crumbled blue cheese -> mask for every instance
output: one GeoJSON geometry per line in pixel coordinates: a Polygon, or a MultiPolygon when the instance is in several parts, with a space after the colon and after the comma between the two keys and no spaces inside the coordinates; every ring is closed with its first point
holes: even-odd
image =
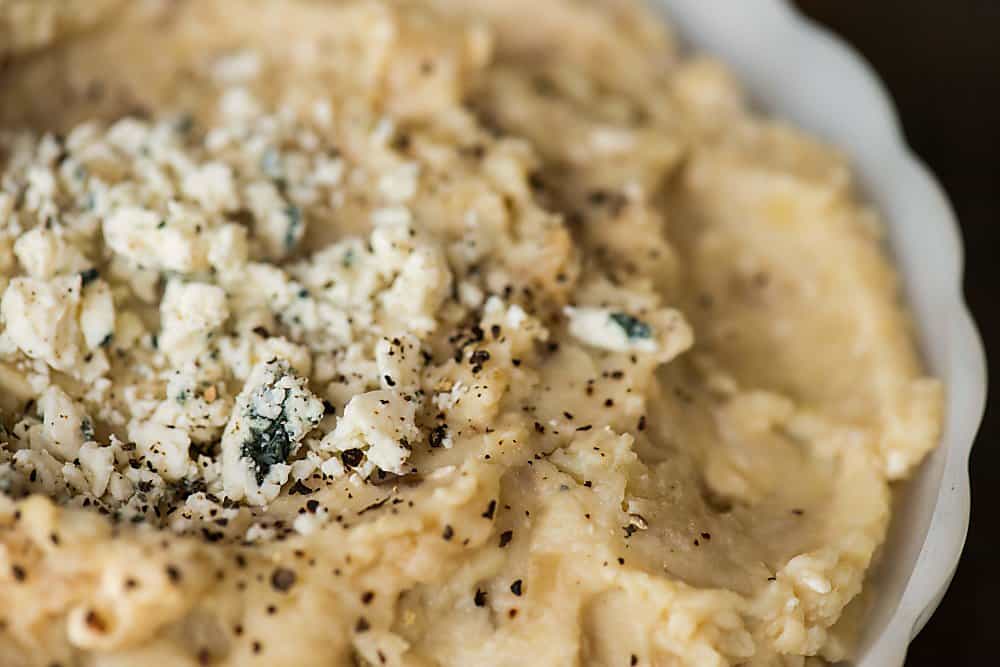
{"type": "Polygon", "coordinates": [[[173,279],[167,285],[160,308],[161,328],[159,344],[174,363],[182,363],[192,359],[207,349],[218,329],[229,317],[225,291],[218,286],[204,283],[186,283],[173,279]]]}
{"type": "Polygon", "coordinates": [[[112,474],[114,470],[114,454],[112,447],[99,445],[95,442],[87,442],[81,446],[77,454],[83,474],[88,484],[88,490],[93,497],[99,498],[105,494],[111,481],[112,474]]]}
{"type": "Polygon", "coordinates": [[[189,457],[191,439],[185,430],[147,420],[134,419],[129,423],[128,438],[138,446],[138,450],[160,475],[171,481],[176,481],[196,472],[195,464],[189,457]]]}
{"type": "Polygon", "coordinates": [[[282,258],[295,248],[305,232],[305,223],[302,211],[283,197],[273,182],[260,181],[250,184],[245,191],[246,200],[254,216],[254,229],[256,239],[260,241],[267,256],[276,259],[282,258]]]}
{"type": "Polygon", "coordinates": [[[589,346],[614,351],[624,352],[636,350],[646,352],[656,352],[658,345],[653,328],[648,324],[631,315],[606,308],[584,307],[567,307],[565,311],[569,319],[569,333],[589,346]]]}
{"type": "Polygon", "coordinates": [[[234,500],[245,500],[251,504],[264,505],[275,499],[290,473],[289,458],[298,451],[300,441],[319,423],[324,413],[323,403],[307,389],[305,380],[293,374],[288,364],[282,361],[274,361],[259,365],[254,369],[236,400],[232,416],[226,427],[222,440],[223,469],[222,478],[226,496],[234,500]]]}
{"type": "Polygon", "coordinates": [[[199,204],[206,211],[213,213],[236,210],[239,204],[235,181],[232,170],[228,165],[217,162],[209,162],[193,169],[184,176],[181,187],[185,195],[199,204]]]}
{"type": "Polygon", "coordinates": [[[83,271],[92,265],[81,251],[56,230],[38,227],[21,235],[14,244],[13,250],[20,264],[30,277],[47,280],[56,275],[83,271]]]}
{"type": "MultiPolygon", "coordinates": [[[[180,531],[197,531],[211,517],[229,517],[234,504],[272,505],[279,515],[292,503],[276,502],[282,492],[349,475],[346,484],[360,487],[371,474],[410,472],[411,451],[427,438],[433,447],[456,447],[472,432],[494,416],[514,374],[531,387],[531,357],[549,332],[533,314],[496,296],[518,287],[507,257],[494,257],[497,244],[519,235],[534,244],[536,232],[519,224],[491,189],[498,179],[511,194],[524,188],[524,159],[513,155],[478,187],[461,188],[458,214],[450,210],[453,196],[433,187],[440,177],[438,161],[395,146],[393,120],[360,125],[362,156],[348,143],[329,143],[341,129],[332,108],[318,108],[327,131],[318,132],[287,109],[267,116],[246,89],[236,87],[221,97],[225,123],[192,131],[191,118],[168,118],[155,122],[126,118],[107,128],[93,122],[74,129],[64,139],[0,135],[5,161],[0,187],[0,286],[3,290],[0,374],[22,404],[33,397],[38,407],[17,418],[10,443],[0,440],[0,482],[20,492],[41,490],[72,503],[94,501],[127,520],[169,509],[158,521],[180,531]]],[[[311,533],[329,518],[321,509],[295,520],[295,531],[311,533]]],[[[237,522],[227,536],[270,537],[274,529],[237,522]]],[[[220,62],[220,77],[235,82],[252,59],[220,62]]],[[[445,146],[439,160],[456,152],[445,146]]]]}
{"type": "Polygon", "coordinates": [[[218,439],[229,419],[233,403],[225,391],[225,376],[221,363],[208,363],[203,360],[194,360],[178,368],[170,375],[166,388],[166,398],[156,408],[150,417],[153,421],[182,429],[187,432],[192,441],[198,443],[209,443],[218,439]]]}
{"type": "Polygon", "coordinates": [[[410,455],[412,446],[420,438],[420,432],[415,423],[415,408],[413,403],[406,400],[396,391],[380,390],[357,395],[351,399],[333,431],[323,438],[321,446],[328,450],[343,452],[360,449],[366,460],[382,471],[400,474],[404,472],[404,464],[410,455]]]}
{"type": "Polygon", "coordinates": [[[100,280],[95,280],[84,286],[81,302],[79,320],[81,331],[87,348],[91,350],[108,345],[115,331],[115,312],[113,298],[110,287],[107,282],[100,280]]]}
{"type": "Polygon", "coordinates": [[[40,396],[37,403],[37,409],[41,422],[27,416],[19,425],[19,429],[32,448],[43,449],[60,461],[70,461],[78,456],[80,448],[86,440],[92,439],[93,433],[84,429],[84,424],[89,422],[86,412],[78,402],[74,401],[58,386],[50,385],[40,396]]]}
{"type": "Polygon", "coordinates": [[[81,363],[80,330],[77,318],[80,303],[81,279],[79,275],[59,277],[46,281],[33,278],[19,277],[11,280],[3,296],[0,310],[5,326],[5,332],[16,345],[29,357],[43,360],[54,369],[71,372],[81,363]]]}
{"type": "Polygon", "coordinates": [[[105,219],[103,227],[105,243],[116,253],[128,259],[133,265],[185,273],[203,271],[208,268],[206,242],[200,231],[206,228],[207,224],[199,214],[175,204],[165,213],[134,206],[122,206],[105,219]]]}
{"type": "Polygon", "coordinates": [[[640,352],[653,354],[658,362],[665,363],[690,348],[693,343],[693,331],[680,311],[668,308],[650,311],[639,317],[618,309],[591,307],[566,307],[565,313],[569,320],[568,329],[573,337],[592,347],[618,352],[640,352]]]}
{"type": "Polygon", "coordinates": [[[249,252],[248,233],[246,228],[235,224],[224,224],[211,232],[208,245],[208,261],[211,266],[220,276],[220,280],[226,282],[239,280],[239,273],[247,263],[249,258],[249,252]]]}

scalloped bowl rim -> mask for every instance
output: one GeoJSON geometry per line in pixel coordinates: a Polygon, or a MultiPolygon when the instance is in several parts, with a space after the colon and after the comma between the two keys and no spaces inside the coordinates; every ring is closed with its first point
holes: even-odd
{"type": "Polygon", "coordinates": [[[932,373],[944,380],[947,393],[946,420],[941,443],[912,479],[895,492],[894,519],[879,563],[866,585],[875,589],[856,662],[857,667],[894,667],[903,665],[907,647],[937,607],[957,567],[968,528],[970,508],[969,457],[986,403],[986,364],[981,339],[962,295],[963,252],[957,219],[940,185],[907,145],[895,109],[882,82],[863,58],[838,38],[801,15],[784,0],[653,0],[687,45],[723,60],[732,68],[754,102],[768,114],[795,124],[837,146],[852,162],[862,193],[880,211],[887,229],[889,251],[894,257],[926,361],[932,373]]]}

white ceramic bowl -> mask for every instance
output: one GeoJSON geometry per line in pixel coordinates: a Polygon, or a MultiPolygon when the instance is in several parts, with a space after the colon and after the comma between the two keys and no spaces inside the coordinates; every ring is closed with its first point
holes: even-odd
{"type": "Polygon", "coordinates": [[[917,327],[928,366],[947,386],[947,418],[941,444],[910,482],[900,489],[889,537],[879,566],[872,573],[868,584],[876,593],[856,665],[860,667],[900,667],[908,645],[936,608],[957,566],[967,530],[969,515],[968,456],[984,410],[986,383],[985,358],[976,328],[961,295],[962,251],[956,218],[939,184],[906,145],[890,99],[874,72],[855,52],[834,36],[802,17],[783,0],[657,0],[687,46],[717,56],[732,66],[758,108],[771,115],[790,121],[841,148],[852,159],[864,193],[886,219],[891,247],[917,327]]]}

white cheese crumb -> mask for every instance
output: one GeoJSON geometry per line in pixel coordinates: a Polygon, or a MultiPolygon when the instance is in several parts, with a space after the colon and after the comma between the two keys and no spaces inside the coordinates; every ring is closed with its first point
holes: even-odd
{"type": "Polygon", "coordinates": [[[27,356],[44,361],[57,370],[72,371],[80,364],[79,327],[77,321],[77,312],[79,307],[81,278],[77,275],[60,277],[47,281],[21,277],[12,279],[4,294],[0,310],[9,337],[27,356]]]}
{"type": "Polygon", "coordinates": [[[21,235],[14,244],[14,252],[20,264],[31,277],[48,280],[57,274],[79,272],[87,268],[90,264],[82,252],[66,240],[63,236],[52,229],[38,227],[21,235]]]}
{"type": "Polygon", "coordinates": [[[655,334],[650,326],[631,316],[624,313],[617,313],[605,308],[579,307],[581,308],[566,307],[564,312],[569,319],[569,331],[574,337],[590,346],[608,350],[622,352],[636,350],[647,352],[655,352],[657,348],[655,334]]]}
{"type": "Polygon", "coordinates": [[[160,346],[174,363],[183,363],[196,357],[208,347],[213,336],[228,317],[225,291],[218,286],[201,283],[184,283],[173,279],[168,284],[160,307],[161,321],[160,346]]]}
{"type": "Polygon", "coordinates": [[[109,286],[104,280],[96,280],[84,288],[81,304],[79,321],[84,340],[88,348],[92,350],[109,343],[115,329],[115,312],[112,294],[109,286]]]}
{"type": "Polygon", "coordinates": [[[185,195],[200,204],[206,211],[215,213],[237,209],[239,202],[236,191],[235,182],[232,170],[228,165],[216,162],[209,162],[193,169],[184,175],[182,186],[185,195]]]}
{"type": "Polygon", "coordinates": [[[325,449],[340,451],[359,449],[363,451],[367,459],[381,470],[398,474],[404,473],[403,465],[411,453],[411,446],[421,435],[415,423],[415,406],[394,391],[380,390],[358,395],[351,399],[333,431],[323,438],[322,445],[325,449]]]}
{"type": "Polygon", "coordinates": [[[94,442],[88,442],[81,446],[78,455],[81,467],[89,484],[89,491],[95,497],[99,498],[104,495],[111,480],[111,476],[114,471],[114,461],[112,448],[108,446],[101,446],[94,442]]]}
{"type": "Polygon", "coordinates": [[[190,438],[185,430],[149,421],[135,419],[129,424],[128,435],[129,439],[136,443],[139,451],[166,480],[177,481],[186,476],[194,465],[189,456],[190,438]]]}

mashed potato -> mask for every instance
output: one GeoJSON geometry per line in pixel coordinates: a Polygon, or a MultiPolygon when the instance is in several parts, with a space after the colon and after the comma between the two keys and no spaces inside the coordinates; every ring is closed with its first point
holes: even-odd
{"type": "Polygon", "coordinates": [[[208,0],[80,3],[0,1],[0,238],[0,663],[3,667],[183,665],[806,666],[849,657],[865,577],[889,524],[891,483],[906,477],[938,440],[942,386],[923,375],[874,213],[859,201],[844,157],[798,132],[752,114],[726,68],[707,58],[681,58],[663,24],[630,0],[291,0],[208,0]]]}

